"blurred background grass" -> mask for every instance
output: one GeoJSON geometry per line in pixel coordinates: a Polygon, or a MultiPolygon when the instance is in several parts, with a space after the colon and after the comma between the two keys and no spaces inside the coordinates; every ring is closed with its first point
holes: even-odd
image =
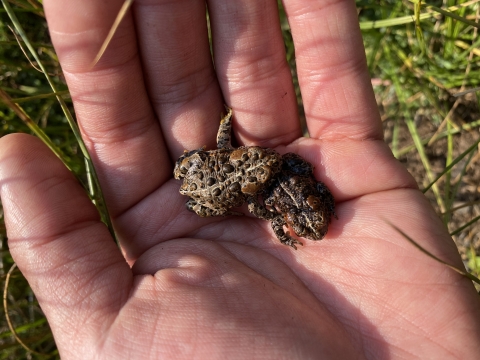
{"type": "MultiPolygon", "coordinates": [[[[479,102],[475,92],[461,93],[480,86],[480,40],[478,36],[479,1],[432,1],[424,5],[405,0],[356,1],[367,57],[368,65],[384,126],[386,139],[395,155],[411,172],[452,234],[468,270],[478,277],[480,270],[480,222],[480,167],[476,166],[480,157],[478,149],[480,119],[479,102]]],[[[0,92],[22,108],[34,124],[38,125],[61,153],[64,161],[84,184],[88,183],[84,156],[55,95],[31,55],[20,47],[12,30],[12,23],[2,6],[0,10],[0,92]]],[[[27,347],[52,358],[58,357],[54,341],[47,323],[28,284],[18,270],[13,270],[4,300],[8,305],[8,313],[19,336],[27,347]]],[[[42,7],[41,0],[11,0],[9,3],[57,89],[73,114],[73,109],[57,58],[51,45],[42,7]]],[[[23,348],[15,339],[3,314],[0,318],[0,359],[26,359],[40,357],[23,348]]],[[[32,133],[32,128],[18,117],[13,105],[0,100],[0,136],[15,132],[32,133]]],[[[300,116],[304,117],[301,97],[296,76],[294,47],[287,20],[280,3],[280,16],[287,54],[287,60],[291,67],[297,94],[300,116]]],[[[3,290],[7,273],[13,264],[8,248],[2,212],[0,230],[0,285],[3,290]]]]}

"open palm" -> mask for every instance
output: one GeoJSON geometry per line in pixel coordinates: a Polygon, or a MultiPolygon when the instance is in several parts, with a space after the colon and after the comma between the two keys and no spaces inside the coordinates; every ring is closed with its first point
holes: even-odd
{"type": "Polygon", "coordinates": [[[51,32],[73,99],[79,124],[96,165],[122,249],[120,253],[82,188],[40,141],[24,134],[1,138],[0,157],[1,193],[12,255],[32,287],[50,323],[62,358],[250,358],[421,358],[472,357],[480,351],[480,303],[470,282],[421,254],[385,222],[390,221],[445,261],[462,266],[456,249],[446,231],[406,170],[395,160],[382,138],[382,130],[367,70],[353,1],[284,0],[295,43],[297,64],[310,138],[301,137],[294,90],[284,51],[275,0],[207,0],[212,31],[214,58],[212,63],[203,1],[137,0],[101,60],[92,70],[89,66],[108,31],[123,0],[98,1],[94,0],[43,0],[51,32]],[[296,251],[279,243],[267,222],[248,216],[201,218],[185,209],[186,198],[177,193],[181,182],[172,179],[173,162],[186,149],[215,148],[215,137],[224,101],[235,110],[234,133],[239,144],[271,147],[282,153],[295,152],[315,165],[315,177],[327,184],[336,198],[338,220],[333,220],[327,237],[321,242],[307,241],[296,251]]]}

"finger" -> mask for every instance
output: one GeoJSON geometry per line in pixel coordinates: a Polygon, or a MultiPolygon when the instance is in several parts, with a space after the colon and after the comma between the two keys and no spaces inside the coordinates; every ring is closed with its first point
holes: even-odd
{"type": "Polygon", "coordinates": [[[209,12],[211,17],[216,71],[222,89],[228,104],[232,105],[239,125],[236,129],[236,135],[242,143],[249,145],[255,144],[270,147],[289,143],[301,135],[297,109],[296,97],[293,86],[290,70],[286,60],[285,49],[280,27],[276,0],[252,0],[238,1],[208,0],[209,12]]]}
{"type": "Polygon", "coordinates": [[[96,341],[101,330],[106,328],[127,298],[132,280],[131,271],[99,217],[98,213],[77,181],[54,155],[37,139],[21,133],[0,138],[0,193],[4,211],[10,251],[15,261],[27,279],[48,319],[61,353],[68,353],[70,349],[63,344],[73,344],[81,337],[84,348],[91,348],[91,341],[96,341]],[[83,337],[82,330],[88,330],[90,335],[83,337]]]}
{"type": "Polygon", "coordinates": [[[220,120],[220,114],[224,110],[222,97],[216,78],[211,57],[207,28],[205,3],[201,1],[189,0],[172,1],[168,0],[137,0],[134,6],[138,41],[142,54],[143,66],[147,75],[146,80],[152,104],[160,121],[165,138],[174,160],[178,157],[184,149],[193,149],[205,145],[212,149],[215,145],[215,137],[220,120]]]}
{"type": "Polygon", "coordinates": [[[294,41],[298,75],[310,136],[314,138],[333,139],[345,138],[364,139],[369,138],[382,139],[381,124],[367,68],[363,45],[358,23],[358,18],[354,2],[347,0],[340,1],[312,0],[285,0],[284,4],[294,41]]]}
{"type": "Polygon", "coordinates": [[[169,157],[165,148],[159,126],[147,97],[136,41],[136,36],[131,14],[128,13],[99,63],[92,69],[90,65],[106,36],[123,0],[103,1],[88,0],[79,2],[74,0],[59,1],[45,0],[44,4],[52,40],[60,60],[75,107],[77,117],[87,146],[94,160],[109,207],[110,213],[113,217],[130,207],[161,184],[172,175],[169,157]]]}

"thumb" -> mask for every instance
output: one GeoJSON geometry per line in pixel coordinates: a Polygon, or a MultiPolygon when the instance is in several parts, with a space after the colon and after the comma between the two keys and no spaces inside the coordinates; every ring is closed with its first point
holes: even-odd
{"type": "Polygon", "coordinates": [[[0,194],[4,209],[9,246],[12,256],[31,286],[49,322],[61,353],[69,353],[68,348],[62,350],[62,344],[82,342],[84,349],[93,348],[93,344],[114,320],[119,310],[128,297],[132,281],[132,275],[129,267],[111,237],[106,227],[100,220],[98,213],[81,186],[55,155],[39,139],[23,134],[14,134],[0,138],[0,194]]]}

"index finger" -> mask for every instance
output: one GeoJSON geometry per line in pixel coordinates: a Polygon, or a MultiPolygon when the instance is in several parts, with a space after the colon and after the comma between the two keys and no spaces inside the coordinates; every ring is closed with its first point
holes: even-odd
{"type": "Polygon", "coordinates": [[[98,64],[91,69],[91,63],[106,36],[124,0],[105,1],[87,0],[82,1],[70,0],[59,1],[45,0],[44,5],[51,37],[57,53],[74,103],[76,114],[83,138],[95,164],[109,208],[110,214],[114,218],[153,191],[171,176],[170,161],[159,125],[147,96],[136,39],[136,32],[131,13],[128,13],[98,64]]]}

